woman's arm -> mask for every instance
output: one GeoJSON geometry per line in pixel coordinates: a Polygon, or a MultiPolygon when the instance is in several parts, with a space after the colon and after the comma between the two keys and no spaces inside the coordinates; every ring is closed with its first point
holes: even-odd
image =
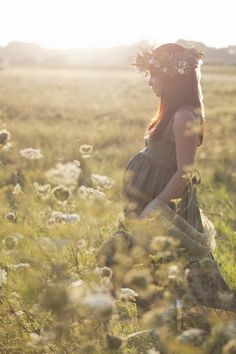
{"type": "Polygon", "coordinates": [[[172,126],[173,128],[174,138],[176,146],[176,150],[177,170],[165,187],[158,196],[154,199],[144,208],[139,217],[143,218],[153,213],[161,204],[161,202],[168,203],[172,199],[178,198],[180,196],[181,192],[187,184],[187,179],[183,176],[191,171],[191,167],[193,166],[197,147],[198,139],[198,133],[195,127],[196,122],[193,114],[187,110],[181,110],[175,114],[174,121],[172,126]]]}
{"type": "Polygon", "coordinates": [[[193,166],[196,152],[197,148],[198,138],[198,134],[196,130],[197,129],[193,129],[196,123],[194,115],[190,111],[186,110],[181,110],[176,113],[174,118],[173,127],[174,138],[176,146],[176,150],[177,170],[160,194],[156,197],[167,204],[171,199],[178,198],[181,192],[184,188],[186,186],[187,180],[184,176],[188,170],[193,166]]]}

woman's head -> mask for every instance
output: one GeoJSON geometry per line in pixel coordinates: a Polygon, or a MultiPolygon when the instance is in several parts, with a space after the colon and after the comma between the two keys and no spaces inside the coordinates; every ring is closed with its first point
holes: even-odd
{"type": "Polygon", "coordinates": [[[159,134],[167,123],[169,118],[182,106],[188,104],[193,106],[198,113],[204,118],[203,96],[200,81],[201,77],[200,68],[200,64],[202,63],[201,56],[203,53],[196,51],[196,55],[194,58],[194,52],[192,52],[180,45],[175,43],[167,43],[152,49],[150,58],[146,51],[146,58],[141,63],[140,67],[145,69],[145,70],[150,76],[148,83],[152,88],[154,92],[160,99],[160,103],[158,112],[153,118],[147,129],[146,135],[159,134]]]}
{"type": "MultiPolygon", "coordinates": [[[[184,104],[191,104],[196,107],[198,106],[202,97],[202,92],[198,92],[200,87],[199,88],[200,74],[200,67],[193,68],[185,73],[181,68],[173,75],[166,74],[162,69],[167,69],[171,70],[171,63],[173,68],[176,62],[174,61],[162,59],[162,65],[166,66],[160,70],[160,67],[156,68],[156,65],[149,65],[149,72],[150,76],[149,85],[155,88],[159,88],[159,97],[163,98],[169,105],[173,105],[177,107],[177,108],[184,104]]],[[[154,57],[158,59],[159,57],[166,58],[174,57],[179,58],[185,53],[185,49],[183,46],[173,43],[168,43],[155,48],[152,51],[154,57]]],[[[180,58],[178,62],[180,64],[180,58]]]]}

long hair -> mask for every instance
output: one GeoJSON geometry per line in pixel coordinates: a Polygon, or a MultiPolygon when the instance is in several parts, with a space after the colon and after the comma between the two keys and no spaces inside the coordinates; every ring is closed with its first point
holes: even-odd
{"type": "MultiPolygon", "coordinates": [[[[144,139],[148,137],[158,137],[168,123],[172,115],[182,106],[188,104],[193,106],[195,111],[200,119],[200,141],[198,145],[201,145],[203,141],[205,115],[202,91],[200,81],[201,77],[200,68],[199,66],[188,74],[183,74],[175,77],[165,76],[161,76],[161,95],[158,110],[152,118],[146,129],[144,139]]],[[[175,43],[167,43],[153,49],[157,55],[163,53],[180,53],[184,52],[184,47],[175,43]]]]}

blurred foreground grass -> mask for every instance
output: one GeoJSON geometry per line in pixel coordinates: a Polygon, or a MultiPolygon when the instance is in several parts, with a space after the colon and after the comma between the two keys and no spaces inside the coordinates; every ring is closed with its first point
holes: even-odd
{"type": "MultiPolygon", "coordinates": [[[[1,152],[0,204],[2,221],[0,233],[1,243],[0,284],[1,308],[1,331],[2,353],[103,353],[116,350],[121,353],[147,353],[139,342],[118,351],[119,339],[105,337],[107,323],[98,318],[98,323],[86,318],[84,312],[74,313],[74,308],[79,300],[76,290],[80,281],[104,286],[109,277],[100,275],[95,255],[99,247],[116,229],[119,218],[122,214],[120,191],[123,169],[129,158],[144,146],[143,138],[145,127],[156,110],[158,102],[147,86],[147,79],[134,71],[76,70],[55,70],[24,68],[6,68],[0,72],[0,118],[1,128],[10,131],[12,147],[9,151],[1,152]],[[112,188],[100,188],[105,194],[106,201],[82,199],[76,188],[66,203],[50,196],[44,200],[36,193],[33,183],[57,185],[49,180],[45,173],[59,162],[64,163],[80,159],[79,147],[87,143],[93,147],[90,158],[84,159],[85,167],[90,173],[108,176],[115,182],[112,188]],[[73,223],[48,222],[54,211],[79,215],[80,221],[73,223]],[[19,150],[30,147],[40,149],[45,158],[31,161],[19,156],[19,150]],[[14,186],[22,181],[23,193],[13,194],[14,186]],[[14,212],[17,218],[13,223],[5,218],[8,212],[14,212]],[[64,285],[72,287],[70,300],[64,285]],[[94,346],[90,346],[90,335],[94,346]]],[[[203,146],[199,147],[196,164],[202,179],[198,192],[200,206],[218,228],[216,256],[224,276],[232,287],[236,289],[235,272],[236,229],[235,210],[235,184],[236,180],[235,163],[236,148],[234,143],[236,111],[236,69],[232,67],[219,67],[209,66],[202,69],[202,83],[207,123],[207,130],[203,146]]],[[[112,323],[112,333],[121,337],[146,327],[138,318],[134,302],[121,302],[117,306],[112,323]]],[[[190,353],[189,349],[178,345],[170,349],[174,353],[190,353]]],[[[202,349],[193,347],[191,353],[203,353],[202,349]]],[[[91,284],[90,290],[97,292],[91,284]]],[[[109,305],[111,299],[105,299],[109,305]]]]}

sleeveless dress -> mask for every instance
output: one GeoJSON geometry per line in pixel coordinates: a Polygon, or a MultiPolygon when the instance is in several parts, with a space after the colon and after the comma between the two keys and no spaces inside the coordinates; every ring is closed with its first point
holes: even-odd
{"type": "MultiPolygon", "coordinates": [[[[172,135],[172,126],[174,119],[174,115],[172,115],[168,123],[158,138],[146,138],[144,148],[129,159],[123,175],[121,193],[123,201],[123,211],[125,219],[128,218],[138,217],[147,204],[156,197],[165,187],[177,169],[175,142],[171,139],[172,135]]],[[[198,262],[190,260],[189,267],[191,270],[189,278],[189,286],[197,282],[197,288],[193,286],[192,293],[196,299],[196,303],[218,308],[225,308],[225,305],[221,303],[219,295],[220,292],[232,294],[227,284],[222,277],[219,269],[211,253],[209,253],[210,263],[212,261],[214,265],[211,270],[202,272],[198,262]],[[201,292],[204,296],[199,295],[201,292]]],[[[171,201],[166,204],[200,232],[204,233],[210,240],[211,247],[210,250],[213,250],[215,246],[215,238],[216,230],[214,226],[199,206],[196,191],[196,186],[201,182],[196,173],[186,185],[179,196],[179,203],[171,201]]],[[[196,116],[196,124],[198,117],[192,105],[185,105],[181,107],[189,110],[196,116]]],[[[232,305],[235,306],[235,299],[232,305]]]]}

